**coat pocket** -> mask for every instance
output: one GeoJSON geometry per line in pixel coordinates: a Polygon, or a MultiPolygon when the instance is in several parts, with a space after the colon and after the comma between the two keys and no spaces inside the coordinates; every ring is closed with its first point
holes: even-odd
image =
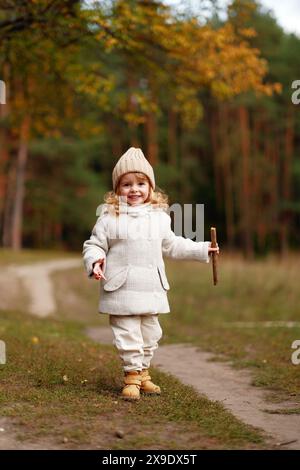
{"type": "Polygon", "coordinates": [[[161,282],[162,285],[165,290],[169,290],[170,288],[168,281],[166,276],[164,267],[158,266],[157,268],[158,270],[161,282]]]}
{"type": "Polygon", "coordinates": [[[128,274],[129,266],[126,266],[116,273],[115,273],[110,277],[107,280],[103,285],[103,289],[106,291],[114,291],[121,287],[125,282],[128,274]]]}

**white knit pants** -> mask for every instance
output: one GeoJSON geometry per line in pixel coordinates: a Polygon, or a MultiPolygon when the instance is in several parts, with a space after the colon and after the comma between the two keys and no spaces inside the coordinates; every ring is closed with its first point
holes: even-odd
{"type": "Polygon", "coordinates": [[[158,342],[162,336],[162,331],[158,319],[158,314],[150,314],[148,315],[111,315],[109,316],[114,338],[113,342],[118,351],[123,364],[124,371],[140,370],[149,368],[155,350],[158,346],[158,342]]]}

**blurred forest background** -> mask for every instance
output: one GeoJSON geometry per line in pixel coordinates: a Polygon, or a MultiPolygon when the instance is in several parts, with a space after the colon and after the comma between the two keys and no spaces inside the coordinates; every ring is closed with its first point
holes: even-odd
{"type": "Polygon", "coordinates": [[[129,146],[140,146],[154,168],[158,186],[169,194],[171,203],[205,203],[206,236],[210,224],[217,226],[219,243],[223,248],[239,250],[248,258],[273,252],[283,254],[300,246],[300,177],[300,124],[299,107],[292,103],[292,82],[300,78],[300,37],[284,32],[271,14],[262,9],[258,1],[250,0],[233,0],[228,8],[226,21],[220,19],[217,0],[211,1],[210,16],[194,16],[190,13],[179,14],[160,1],[122,0],[87,2],[76,0],[0,0],[0,78],[6,84],[6,104],[0,105],[0,220],[1,246],[17,250],[21,248],[51,248],[80,251],[96,220],[96,208],[103,200],[104,193],[111,189],[111,172],[117,160],[129,146]]]}

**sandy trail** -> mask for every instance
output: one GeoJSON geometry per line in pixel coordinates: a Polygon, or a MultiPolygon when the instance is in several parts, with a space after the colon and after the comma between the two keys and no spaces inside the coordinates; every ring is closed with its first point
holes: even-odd
{"type": "Polygon", "coordinates": [[[11,266],[7,268],[10,277],[18,277],[30,299],[29,308],[30,313],[39,317],[46,317],[53,314],[56,310],[56,304],[53,283],[51,279],[51,275],[54,271],[71,269],[80,267],[81,263],[80,259],[69,259],[65,260],[55,260],[27,265],[19,266],[11,266]]]}

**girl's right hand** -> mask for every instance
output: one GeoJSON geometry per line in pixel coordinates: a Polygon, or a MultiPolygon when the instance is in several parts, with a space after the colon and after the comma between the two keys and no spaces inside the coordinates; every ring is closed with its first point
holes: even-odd
{"type": "Polygon", "coordinates": [[[93,271],[93,275],[94,279],[98,280],[102,279],[102,278],[106,280],[106,277],[105,277],[101,268],[102,264],[103,264],[104,260],[99,260],[94,264],[93,271]]]}

